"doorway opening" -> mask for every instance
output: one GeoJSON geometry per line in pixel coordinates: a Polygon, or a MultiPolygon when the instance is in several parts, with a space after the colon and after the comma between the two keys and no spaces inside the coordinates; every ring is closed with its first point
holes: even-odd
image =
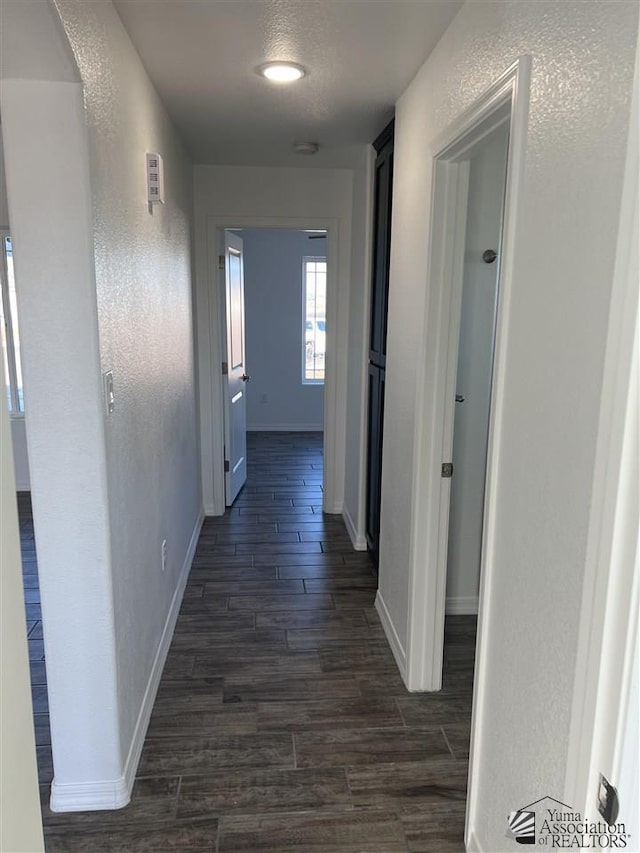
{"type": "MultiPolygon", "coordinates": [[[[451,617],[478,613],[475,663],[474,708],[484,703],[483,682],[491,599],[491,571],[496,522],[494,486],[498,467],[506,369],[505,359],[510,297],[513,278],[513,240],[527,128],[530,57],[523,56],[430,143],[434,154],[424,347],[420,360],[421,381],[418,386],[417,429],[421,436],[412,491],[414,522],[412,529],[409,609],[405,679],[410,691],[437,691],[442,688],[447,603],[451,617]],[[452,480],[457,476],[454,456],[454,423],[457,409],[469,408],[467,399],[456,404],[456,396],[465,397],[464,389],[457,389],[468,217],[470,211],[471,162],[502,133],[508,136],[506,160],[501,166],[503,187],[490,186],[491,194],[500,201],[499,244],[480,244],[480,258],[474,258],[479,270],[491,270],[497,295],[485,321],[493,333],[484,337],[489,356],[493,353],[492,368],[485,363],[485,411],[489,400],[486,451],[478,455],[476,506],[482,504],[482,513],[475,514],[475,572],[480,567],[479,592],[475,586],[457,588],[448,577],[449,530],[452,480]]],[[[476,446],[483,448],[483,431],[476,430],[476,446]]],[[[480,715],[474,712],[473,731],[480,715]]]]}
{"type": "Polygon", "coordinates": [[[222,337],[222,361],[225,437],[224,450],[225,486],[225,506],[232,506],[247,479],[247,433],[313,433],[317,443],[322,444],[327,320],[327,285],[326,230],[309,230],[262,229],[224,229],[224,255],[218,264],[225,274],[219,285],[225,332],[222,337]]]}
{"type": "Polygon", "coordinates": [[[336,352],[338,336],[337,245],[338,221],[333,219],[209,217],[207,223],[209,254],[209,298],[205,334],[210,339],[211,407],[202,411],[203,478],[212,484],[212,503],[205,502],[206,515],[220,515],[236,498],[242,476],[231,483],[234,467],[240,475],[246,458],[246,435],[256,431],[313,432],[320,434],[323,461],[321,491],[322,511],[330,514],[342,512],[342,467],[338,460],[342,439],[338,385],[339,366],[336,352]],[[294,285],[284,295],[284,277],[276,271],[284,264],[282,246],[287,240],[299,246],[288,254],[294,285]],[[251,278],[249,315],[243,319],[232,318],[242,305],[248,274],[251,278]],[[233,386],[234,371],[238,373],[239,388],[233,386]],[[247,351],[239,353],[239,341],[247,351]],[[236,352],[233,356],[235,326],[236,352]],[[244,405],[244,416],[237,406],[244,405]]]}

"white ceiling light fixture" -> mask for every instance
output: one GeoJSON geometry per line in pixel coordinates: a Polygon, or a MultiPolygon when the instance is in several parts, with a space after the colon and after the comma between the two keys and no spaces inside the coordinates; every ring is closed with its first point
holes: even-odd
{"type": "Polygon", "coordinates": [[[275,61],[262,64],[257,68],[257,72],[262,76],[274,83],[283,84],[294,82],[305,76],[307,72],[303,66],[293,62],[285,61],[275,61]]]}
{"type": "Polygon", "coordinates": [[[293,146],[294,151],[299,154],[308,156],[313,155],[317,153],[319,149],[319,144],[315,142],[296,142],[293,146]]]}

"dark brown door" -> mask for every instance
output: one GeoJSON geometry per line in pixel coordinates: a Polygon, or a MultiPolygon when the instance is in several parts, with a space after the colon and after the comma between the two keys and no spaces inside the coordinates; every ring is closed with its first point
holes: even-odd
{"type": "Polygon", "coordinates": [[[375,169],[374,215],[374,237],[372,267],[371,316],[369,358],[369,381],[366,534],[368,548],[377,564],[379,544],[381,484],[387,325],[393,168],[394,124],[392,120],[374,143],[377,154],[375,169]]]}

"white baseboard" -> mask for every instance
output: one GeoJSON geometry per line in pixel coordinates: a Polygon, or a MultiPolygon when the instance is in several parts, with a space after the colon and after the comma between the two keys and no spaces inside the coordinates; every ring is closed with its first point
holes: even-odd
{"type": "Polygon", "coordinates": [[[324,428],[323,424],[316,425],[300,424],[268,424],[266,425],[255,425],[247,426],[247,432],[323,432],[324,428]]]}
{"type": "Polygon", "coordinates": [[[354,548],[357,551],[365,551],[367,547],[366,539],[364,535],[358,534],[356,527],[347,507],[343,507],[342,516],[348,533],[354,548]]]}
{"type": "Polygon", "coordinates": [[[61,784],[53,780],[51,787],[50,808],[52,812],[69,812],[99,810],[114,810],[122,808],[130,802],[131,791],[127,786],[123,775],[117,779],[92,782],[61,784]]]}
{"type": "Polygon", "coordinates": [[[445,613],[452,615],[478,615],[478,596],[461,596],[459,597],[446,597],[445,613]]]}
{"type": "Polygon", "coordinates": [[[376,595],[375,604],[375,608],[379,616],[388,641],[401,674],[406,683],[406,654],[401,643],[379,589],[376,595]]]}
{"type": "Polygon", "coordinates": [[[181,571],[158,647],[142,703],[125,765],[124,776],[128,791],[131,792],[139,762],[149,721],[155,700],[159,684],[173,636],[174,630],[197,545],[205,514],[201,510],[195,524],[181,571]]]}
{"type": "Polygon", "coordinates": [[[149,721],[175,627],[183,596],[204,518],[204,512],[201,511],[195,524],[156,654],[138,716],[125,766],[123,775],[116,779],[93,782],[66,784],[57,784],[55,778],[52,783],[50,805],[51,811],[62,812],[93,810],[112,810],[122,808],[129,803],[149,721]]]}

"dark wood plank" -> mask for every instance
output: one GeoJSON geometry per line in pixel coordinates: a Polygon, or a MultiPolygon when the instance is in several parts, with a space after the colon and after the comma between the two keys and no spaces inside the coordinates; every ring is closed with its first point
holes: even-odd
{"type": "Polygon", "coordinates": [[[406,853],[407,849],[402,826],[396,813],[392,811],[358,811],[321,816],[313,814],[289,814],[271,817],[257,816],[250,818],[236,818],[225,820],[220,827],[219,853],[241,852],[247,853],[339,853],[406,853]]]}
{"type": "Polygon", "coordinates": [[[440,729],[410,730],[403,728],[389,729],[338,730],[322,732],[302,732],[295,735],[296,758],[299,767],[355,766],[361,765],[409,762],[420,762],[442,757],[450,757],[450,750],[440,729]]]}
{"type": "Polygon", "coordinates": [[[351,802],[344,768],[327,769],[263,770],[239,772],[235,771],[203,777],[183,776],[178,803],[178,816],[191,818],[206,815],[281,812],[286,805],[286,811],[320,811],[341,806],[350,806],[351,802]]]}
{"type": "Polygon", "coordinates": [[[138,772],[139,776],[188,775],[212,772],[223,768],[262,767],[293,767],[295,761],[291,736],[283,734],[218,735],[211,737],[171,737],[149,738],[145,743],[138,772]]]}

